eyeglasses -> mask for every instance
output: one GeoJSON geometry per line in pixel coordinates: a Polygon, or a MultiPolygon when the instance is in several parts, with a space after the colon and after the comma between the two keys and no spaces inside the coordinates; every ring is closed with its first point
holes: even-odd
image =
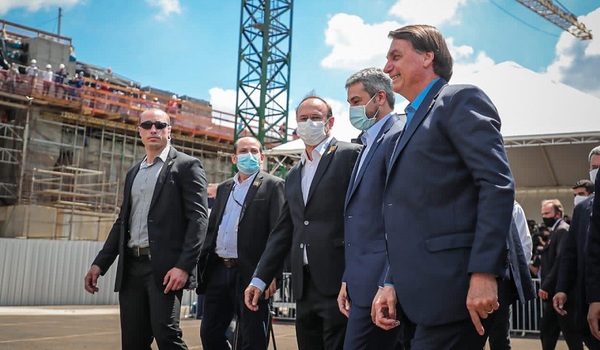
{"type": "Polygon", "coordinates": [[[149,130],[154,126],[159,130],[166,128],[169,124],[165,122],[159,121],[154,122],[148,121],[146,121],[139,124],[140,127],[146,130],[149,130]]]}

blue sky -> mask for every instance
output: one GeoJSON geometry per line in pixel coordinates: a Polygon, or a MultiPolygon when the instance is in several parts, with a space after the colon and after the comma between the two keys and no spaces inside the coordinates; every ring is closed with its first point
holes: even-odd
{"type": "MultiPolygon", "coordinates": [[[[387,32],[408,23],[426,23],[436,25],[446,36],[456,61],[455,76],[467,77],[478,70],[506,61],[513,61],[524,67],[591,94],[600,97],[600,43],[600,3],[596,0],[561,0],[561,4],[576,15],[596,36],[594,40],[582,42],[532,12],[514,0],[303,0],[294,2],[290,104],[293,108],[301,98],[312,90],[331,101],[338,119],[346,119],[347,107],[344,85],[346,78],[355,71],[368,66],[383,67],[389,43],[387,32]]],[[[211,101],[214,108],[232,112],[235,108],[235,93],[241,0],[2,0],[0,4],[0,18],[53,32],[57,30],[58,7],[63,7],[62,35],[72,38],[78,60],[102,66],[110,66],[115,72],[147,85],[211,101]]],[[[348,128],[347,123],[339,128],[348,128]]]]}

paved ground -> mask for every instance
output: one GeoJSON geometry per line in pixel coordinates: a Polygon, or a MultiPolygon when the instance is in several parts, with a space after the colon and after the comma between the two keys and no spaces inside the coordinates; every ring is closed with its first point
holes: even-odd
{"type": "MultiPolygon", "coordinates": [[[[0,350],[55,350],[86,349],[90,350],[111,349],[120,349],[120,339],[118,311],[115,307],[72,307],[57,306],[53,307],[0,307],[0,350]]],[[[276,339],[277,349],[284,350],[296,349],[295,333],[293,324],[276,322],[274,328],[276,339]]],[[[184,338],[190,349],[202,349],[199,337],[199,329],[200,321],[193,319],[182,319],[181,324],[184,334],[184,338]]],[[[540,341],[536,338],[513,338],[512,344],[513,350],[534,350],[541,349],[540,341]]],[[[566,344],[561,340],[555,350],[567,350],[566,344]]]]}

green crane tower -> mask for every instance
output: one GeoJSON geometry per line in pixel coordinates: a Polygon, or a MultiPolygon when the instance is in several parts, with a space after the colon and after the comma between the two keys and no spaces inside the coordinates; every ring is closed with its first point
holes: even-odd
{"type": "Polygon", "coordinates": [[[292,0],[242,0],[238,60],[236,108],[234,141],[243,136],[254,136],[267,148],[287,141],[287,134],[289,95],[289,81],[291,56],[292,0]]]}

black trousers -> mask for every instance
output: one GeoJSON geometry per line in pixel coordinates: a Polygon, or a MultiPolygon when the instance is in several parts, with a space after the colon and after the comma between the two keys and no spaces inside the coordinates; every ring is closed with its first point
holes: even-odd
{"type": "Polygon", "coordinates": [[[561,331],[568,346],[569,350],[583,350],[583,342],[581,337],[581,333],[576,324],[576,320],[574,318],[574,311],[572,307],[568,302],[565,306],[565,308],[568,314],[564,317],[557,314],[552,305],[552,299],[543,301],[542,305],[543,311],[543,315],[540,322],[540,336],[543,350],[554,350],[556,346],[561,331]]]}
{"type": "Polygon", "coordinates": [[[518,297],[514,281],[508,279],[506,280],[498,280],[498,297],[500,306],[493,314],[493,318],[490,318],[490,323],[486,330],[490,347],[490,350],[511,350],[510,339],[510,321],[512,314],[512,304],[518,297]]]}
{"type": "Polygon", "coordinates": [[[296,333],[299,350],[342,350],[346,328],[347,319],[339,310],[337,304],[337,295],[324,295],[319,292],[310,276],[309,268],[304,269],[303,295],[301,299],[296,301],[296,333]]]}
{"type": "Polygon", "coordinates": [[[227,330],[234,316],[237,315],[238,326],[241,336],[241,344],[237,344],[237,349],[250,350],[263,350],[267,348],[269,312],[268,301],[263,298],[259,300],[259,310],[255,312],[248,309],[243,303],[243,292],[246,287],[239,277],[238,267],[226,267],[223,263],[218,263],[210,275],[204,297],[203,315],[200,330],[201,341],[204,349],[217,350],[230,350],[230,345],[228,341],[227,330]]]}
{"type": "Polygon", "coordinates": [[[182,290],[166,294],[156,285],[153,274],[151,262],[147,256],[137,258],[126,256],[125,268],[122,287],[119,293],[122,350],[150,350],[154,338],[160,350],[173,349],[188,349],[182,338],[182,332],[179,326],[182,290]]]}

